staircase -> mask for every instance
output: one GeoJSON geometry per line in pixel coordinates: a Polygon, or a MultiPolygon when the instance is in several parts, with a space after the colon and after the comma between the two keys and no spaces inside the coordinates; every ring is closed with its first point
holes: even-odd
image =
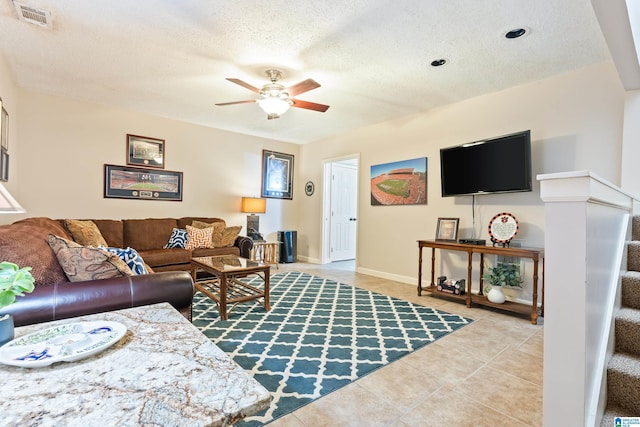
{"type": "Polygon", "coordinates": [[[632,241],[627,244],[627,271],[622,276],[622,307],[615,317],[615,351],[607,367],[607,407],[600,427],[614,427],[614,417],[640,417],[640,216],[632,219],[632,241]]]}

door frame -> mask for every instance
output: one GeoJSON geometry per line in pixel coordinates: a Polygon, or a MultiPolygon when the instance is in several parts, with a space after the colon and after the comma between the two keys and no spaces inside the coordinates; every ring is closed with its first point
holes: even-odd
{"type": "MultiPolygon", "coordinates": [[[[356,153],[347,155],[323,160],[323,175],[322,210],[323,214],[322,218],[321,257],[321,264],[326,264],[332,262],[331,257],[331,202],[331,180],[332,164],[346,161],[347,160],[357,160],[357,165],[356,170],[359,172],[360,168],[360,153],[356,153]]],[[[359,222],[356,221],[356,234],[354,245],[356,249],[356,265],[358,253],[357,240],[359,226],[359,222]]],[[[358,192],[359,185],[356,185],[356,200],[358,200],[358,192]]],[[[356,203],[356,218],[358,218],[358,209],[359,203],[356,203]]],[[[359,173],[358,174],[356,180],[359,180],[359,173]]]]}

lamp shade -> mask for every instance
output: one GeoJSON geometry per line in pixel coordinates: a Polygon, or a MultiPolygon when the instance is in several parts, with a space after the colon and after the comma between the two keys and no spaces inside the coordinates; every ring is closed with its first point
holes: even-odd
{"type": "Polygon", "coordinates": [[[26,211],[22,207],[12,196],[4,186],[0,183],[0,213],[20,213],[26,211]]]}
{"type": "Polygon", "coordinates": [[[266,213],[266,199],[261,198],[242,197],[241,212],[250,213],[266,213]]]}

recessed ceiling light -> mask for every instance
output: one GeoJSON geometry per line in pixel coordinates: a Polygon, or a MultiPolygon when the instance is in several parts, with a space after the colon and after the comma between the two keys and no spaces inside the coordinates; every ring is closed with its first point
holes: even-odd
{"type": "Polygon", "coordinates": [[[444,65],[448,62],[447,61],[446,59],[437,59],[431,62],[431,66],[435,67],[439,67],[444,65]]]}
{"type": "Polygon", "coordinates": [[[528,31],[528,29],[527,29],[523,27],[519,28],[516,28],[509,31],[505,33],[505,37],[508,39],[515,39],[524,36],[528,31]]]}

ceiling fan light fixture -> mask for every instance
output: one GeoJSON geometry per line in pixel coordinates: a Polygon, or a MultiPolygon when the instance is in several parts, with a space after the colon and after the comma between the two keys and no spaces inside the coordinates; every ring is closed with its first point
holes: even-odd
{"type": "Polygon", "coordinates": [[[291,101],[277,97],[269,97],[256,101],[262,110],[270,116],[279,116],[285,113],[289,109],[291,105],[291,101]]]}

